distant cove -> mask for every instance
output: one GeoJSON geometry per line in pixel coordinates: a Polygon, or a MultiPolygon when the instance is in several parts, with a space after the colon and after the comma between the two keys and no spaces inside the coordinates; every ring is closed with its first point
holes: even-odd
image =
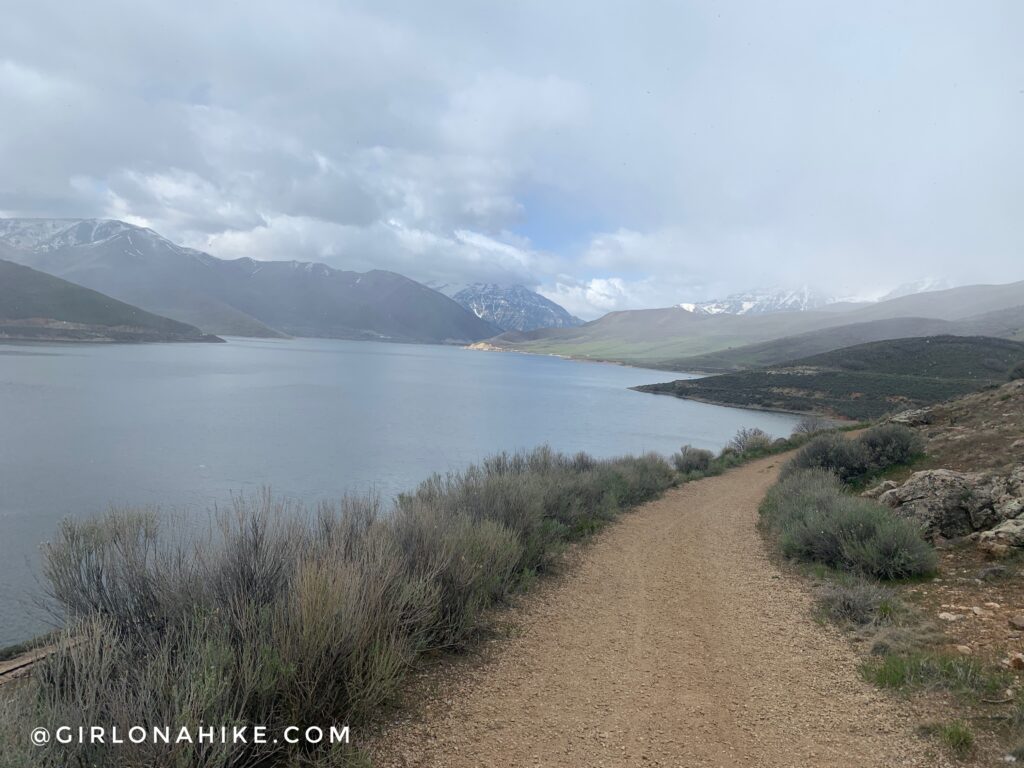
{"type": "Polygon", "coordinates": [[[276,494],[307,502],[375,489],[386,497],[411,488],[432,473],[459,469],[492,453],[545,444],[564,452],[587,451],[598,457],[654,451],[668,455],[684,442],[717,450],[742,426],[758,426],[777,436],[788,435],[797,417],[727,408],[630,391],[628,387],[664,381],[666,372],[513,353],[487,354],[454,347],[308,339],[274,340],[229,339],[228,344],[124,345],[0,345],[0,411],[4,416],[4,437],[0,447],[0,645],[20,640],[46,627],[42,616],[25,602],[37,589],[37,549],[65,515],[86,516],[117,506],[157,506],[169,513],[200,516],[213,505],[229,502],[233,493],[251,493],[269,485],[276,494]]]}

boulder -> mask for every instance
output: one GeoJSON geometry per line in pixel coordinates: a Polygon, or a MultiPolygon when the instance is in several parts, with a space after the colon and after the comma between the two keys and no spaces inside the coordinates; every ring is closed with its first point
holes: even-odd
{"type": "Polygon", "coordinates": [[[889,423],[894,423],[912,427],[931,424],[932,416],[930,409],[925,408],[913,409],[900,412],[888,418],[889,423]]]}
{"type": "Polygon", "coordinates": [[[874,487],[863,492],[861,495],[866,498],[876,499],[877,498],[888,491],[893,490],[899,487],[898,483],[890,480],[887,480],[874,487]]]}
{"type": "Polygon", "coordinates": [[[1014,519],[1004,521],[990,530],[978,533],[976,538],[979,548],[986,551],[1003,552],[1002,547],[1024,548],[1024,514],[1014,519]]]}
{"type": "MultiPolygon", "coordinates": [[[[926,536],[933,541],[941,539],[954,539],[995,528],[1004,522],[1019,517],[1024,511],[1024,467],[1018,467],[1011,474],[968,473],[942,469],[915,472],[903,485],[883,491],[878,497],[879,501],[894,509],[899,515],[916,521],[922,525],[926,536]]],[[[999,537],[997,543],[1006,544],[1007,533],[999,537]]]]}

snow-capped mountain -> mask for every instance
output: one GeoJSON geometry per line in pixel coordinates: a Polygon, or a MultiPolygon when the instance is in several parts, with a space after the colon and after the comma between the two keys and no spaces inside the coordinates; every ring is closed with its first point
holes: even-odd
{"type": "Polygon", "coordinates": [[[943,278],[938,278],[930,277],[903,284],[890,291],[881,297],[878,301],[884,301],[920,293],[935,291],[946,290],[954,287],[952,282],[943,278]]]}
{"type": "Polygon", "coordinates": [[[261,337],[282,335],[432,342],[468,342],[493,336],[498,330],[451,299],[397,273],[379,270],[362,273],[335,269],[325,264],[295,261],[257,261],[250,258],[223,260],[203,252],[177,245],[152,230],[116,220],[92,219],[0,219],[0,247],[6,259],[91,289],[140,308],[217,334],[261,337]]]}
{"type": "Polygon", "coordinates": [[[804,287],[799,289],[784,290],[755,291],[732,294],[723,299],[704,302],[690,302],[678,304],[681,308],[697,314],[712,315],[722,314],[749,315],[788,311],[805,311],[819,308],[841,300],[804,287]]]}
{"type": "Polygon", "coordinates": [[[543,328],[561,328],[579,326],[584,322],[567,312],[563,307],[521,285],[506,287],[485,283],[476,283],[454,293],[452,298],[480,318],[489,322],[504,331],[527,331],[543,328]]]}

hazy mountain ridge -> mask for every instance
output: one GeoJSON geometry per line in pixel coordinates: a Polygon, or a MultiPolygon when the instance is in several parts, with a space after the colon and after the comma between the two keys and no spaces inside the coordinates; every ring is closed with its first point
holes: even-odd
{"type": "Polygon", "coordinates": [[[262,337],[297,335],[426,342],[468,342],[491,336],[498,330],[446,296],[395,273],[379,271],[364,273],[348,272],[317,263],[289,261],[222,260],[204,252],[177,245],[152,230],[113,220],[79,219],[0,219],[0,241],[13,246],[11,259],[152,311],[220,334],[262,337]]]}
{"type": "Polygon", "coordinates": [[[865,305],[849,305],[840,309],[832,305],[815,310],[742,314],[699,314],[679,307],[614,312],[577,328],[540,330],[524,334],[508,333],[488,341],[493,347],[682,370],[698,370],[764,364],[765,359],[745,361],[743,348],[806,334],[820,334],[805,347],[797,342],[791,351],[799,355],[824,352],[842,345],[904,336],[916,322],[926,333],[945,332],[997,335],[1012,338],[1022,331],[1017,321],[1024,316],[1024,281],[1005,285],[976,285],[916,294],[865,305]],[[705,358],[727,354],[734,359],[710,366],[705,358]],[[827,331],[841,326],[849,327],[829,338],[827,331]],[[957,323],[959,328],[949,329],[934,321],[957,323]]]}
{"type": "Polygon", "coordinates": [[[452,298],[480,318],[491,323],[503,331],[529,331],[544,328],[562,328],[580,326],[584,322],[575,317],[558,304],[521,285],[504,287],[491,283],[475,283],[456,292],[452,298]]]}
{"type": "Polygon", "coordinates": [[[788,289],[744,292],[732,294],[723,299],[701,302],[685,302],[677,305],[681,308],[696,314],[711,315],[725,314],[742,315],[753,315],[789,311],[807,311],[816,309],[845,300],[817,292],[805,286],[797,289],[788,289]]]}
{"type": "MultiPolygon", "coordinates": [[[[155,341],[197,342],[220,341],[217,337],[205,334],[196,327],[148,312],[92,290],[13,262],[0,259],[0,338],[22,340],[114,341],[126,342],[155,341]]],[[[0,252],[9,256],[9,248],[0,252]]]]}

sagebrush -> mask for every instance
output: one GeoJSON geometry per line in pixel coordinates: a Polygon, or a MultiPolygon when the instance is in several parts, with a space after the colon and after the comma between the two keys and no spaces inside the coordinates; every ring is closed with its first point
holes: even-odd
{"type": "Polygon", "coordinates": [[[350,757],[343,747],[308,755],[284,744],[242,745],[63,745],[35,748],[24,737],[33,727],[62,725],[149,726],[170,723],[180,726],[260,724],[272,731],[287,724],[360,724],[391,698],[415,658],[427,650],[464,647],[480,625],[481,612],[550,566],[566,543],[597,529],[624,509],[658,495],[677,479],[670,465],[655,455],[599,461],[583,454],[569,457],[544,448],[525,453],[501,454],[463,472],[432,478],[385,510],[374,498],[349,499],[310,511],[263,494],[220,511],[208,532],[167,530],[153,514],[118,511],[88,522],[66,521],[43,555],[50,592],[67,617],[59,650],[33,669],[32,684],[2,703],[6,735],[15,736],[2,758],[10,765],[199,766],[299,765],[312,758],[340,766],[350,757]]]}

